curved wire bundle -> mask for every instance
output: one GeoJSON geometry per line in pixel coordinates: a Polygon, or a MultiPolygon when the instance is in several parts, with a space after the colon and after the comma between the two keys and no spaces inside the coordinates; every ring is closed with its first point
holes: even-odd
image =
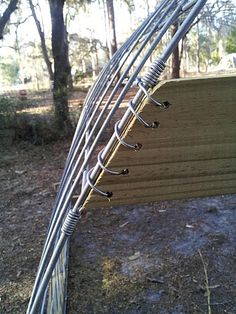
{"type": "MultiPolygon", "coordinates": [[[[115,54],[102,71],[87,96],[78,123],[68,156],[54,206],[42,255],[27,312],[28,314],[45,313],[46,308],[47,313],[63,313],[65,309],[65,276],[60,275],[66,272],[68,260],[68,241],[84,209],[86,201],[92,189],[108,198],[112,197],[112,192],[104,192],[94,185],[101,172],[105,171],[113,175],[128,175],[128,168],[119,172],[108,169],[106,163],[108,157],[116,145],[120,143],[128,148],[139,150],[143,146],[139,143],[134,144],[126,143],[122,138],[122,134],[129,124],[131,118],[135,116],[145,127],[154,128],[159,126],[158,122],[146,122],[138,112],[138,108],[145,98],[150,98],[149,94],[151,89],[157,84],[159,78],[165,67],[165,63],[178,43],[186,33],[194,19],[205,4],[206,0],[162,0],[156,10],[148,17],[115,54]],[[151,55],[171,26],[178,21],[180,25],[177,31],[163,50],[162,54],[154,61],[147,72],[142,78],[138,77],[145,68],[151,55]],[[103,136],[130,89],[135,85],[137,89],[136,95],[129,102],[123,117],[114,124],[114,131],[107,142],[101,146],[103,136]],[[91,166],[91,159],[99,148],[96,165],[91,166]],[[72,208],[71,202],[75,191],[80,195],[72,208]],[[125,86],[123,80],[127,80],[125,86]]],[[[161,109],[167,109],[169,104],[150,99],[161,109]]]]}

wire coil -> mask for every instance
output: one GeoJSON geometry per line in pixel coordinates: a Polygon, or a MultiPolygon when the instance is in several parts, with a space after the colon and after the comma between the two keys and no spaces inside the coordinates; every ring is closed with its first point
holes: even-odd
{"type": "Polygon", "coordinates": [[[119,134],[118,125],[120,122],[120,120],[116,122],[114,127],[114,131],[118,141],[124,146],[128,148],[130,148],[136,150],[140,150],[142,148],[142,144],[141,143],[131,144],[130,144],[126,142],[121,138],[119,134]]]}
{"type": "Polygon", "coordinates": [[[113,175],[126,175],[130,172],[129,171],[128,169],[124,169],[120,171],[120,172],[109,169],[108,168],[104,166],[101,156],[103,151],[105,150],[103,148],[99,153],[97,158],[99,166],[106,172],[113,175]]]}
{"type": "Polygon", "coordinates": [[[103,196],[108,197],[106,198],[111,198],[113,195],[113,193],[108,191],[109,192],[105,192],[101,190],[96,187],[95,186],[92,182],[90,176],[90,175],[94,168],[91,168],[87,173],[86,178],[87,182],[92,189],[96,192],[103,196]]]}
{"type": "Polygon", "coordinates": [[[80,218],[81,216],[80,212],[76,211],[74,211],[70,210],[68,213],[64,222],[61,229],[61,232],[68,236],[71,236],[75,227],[75,226],[80,218]]]}
{"type": "Polygon", "coordinates": [[[150,67],[149,72],[144,76],[143,80],[145,84],[146,85],[151,88],[155,86],[156,85],[158,80],[160,76],[164,70],[165,68],[165,64],[163,60],[159,58],[155,60],[154,61],[150,67]]]}

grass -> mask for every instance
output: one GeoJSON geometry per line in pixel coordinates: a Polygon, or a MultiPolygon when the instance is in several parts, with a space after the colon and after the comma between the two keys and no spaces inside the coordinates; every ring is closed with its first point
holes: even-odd
{"type": "Polygon", "coordinates": [[[209,280],[208,273],[205,261],[204,262],[203,256],[200,250],[198,252],[200,256],[202,263],[204,271],[205,279],[205,286],[207,299],[208,313],[208,314],[212,314],[211,303],[211,292],[209,284],[209,280]]]}

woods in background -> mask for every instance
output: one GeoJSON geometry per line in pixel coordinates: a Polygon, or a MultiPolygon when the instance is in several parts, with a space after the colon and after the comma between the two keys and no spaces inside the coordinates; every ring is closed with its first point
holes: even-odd
{"type": "MultiPolygon", "coordinates": [[[[80,84],[85,81],[90,81],[94,80],[103,66],[145,17],[151,12],[158,2],[154,0],[147,0],[141,3],[136,0],[104,0],[100,1],[82,0],[78,1],[70,0],[45,0],[41,1],[35,0],[4,0],[0,6],[0,87],[16,84],[31,82],[35,83],[36,88],[46,88],[52,85],[56,121],[58,128],[66,133],[70,133],[71,125],[68,113],[68,93],[72,86],[80,84]]],[[[225,55],[236,53],[236,6],[234,0],[211,0],[206,6],[186,36],[175,50],[167,66],[166,77],[176,78],[182,76],[191,75],[195,73],[202,73],[214,69],[225,55]]],[[[178,23],[176,23],[161,44],[165,45],[178,28],[178,23]]],[[[155,52],[158,57],[161,47],[160,45],[155,52]]]]}

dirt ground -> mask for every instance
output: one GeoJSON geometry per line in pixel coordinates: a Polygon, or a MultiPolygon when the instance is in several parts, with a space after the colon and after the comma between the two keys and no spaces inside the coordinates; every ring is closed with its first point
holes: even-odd
{"type": "Polygon", "coordinates": [[[69,143],[64,142],[41,146],[35,146],[31,144],[22,142],[21,144],[8,146],[6,143],[0,145],[0,193],[1,197],[0,206],[0,309],[0,314],[10,313],[14,314],[21,313],[25,313],[34,281],[49,221],[51,208],[55,197],[55,193],[53,187],[53,183],[58,181],[62,173],[67,152],[69,147],[69,143]]]}
{"type": "MultiPolygon", "coordinates": [[[[69,273],[68,314],[87,313],[123,313],[127,314],[152,313],[168,314],[193,313],[236,313],[235,264],[235,253],[236,195],[227,195],[207,198],[162,202],[142,205],[90,210],[80,222],[71,242],[69,273]]],[[[0,276],[0,313],[25,313],[40,257],[55,194],[52,184],[60,179],[69,146],[68,142],[58,142],[47,145],[37,146],[22,143],[8,147],[1,145],[0,162],[0,189],[1,193],[0,214],[1,259],[0,276]]]]}
{"type": "Polygon", "coordinates": [[[235,266],[235,259],[236,195],[230,195],[175,201],[170,201],[134,206],[128,206],[105,209],[96,209],[88,212],[86,221],[81,221],[72,240],[71,247],[68,313],[120,313],[133,314],[158,313],[162,314],[203,313],[236,313],[235,266]]]}

